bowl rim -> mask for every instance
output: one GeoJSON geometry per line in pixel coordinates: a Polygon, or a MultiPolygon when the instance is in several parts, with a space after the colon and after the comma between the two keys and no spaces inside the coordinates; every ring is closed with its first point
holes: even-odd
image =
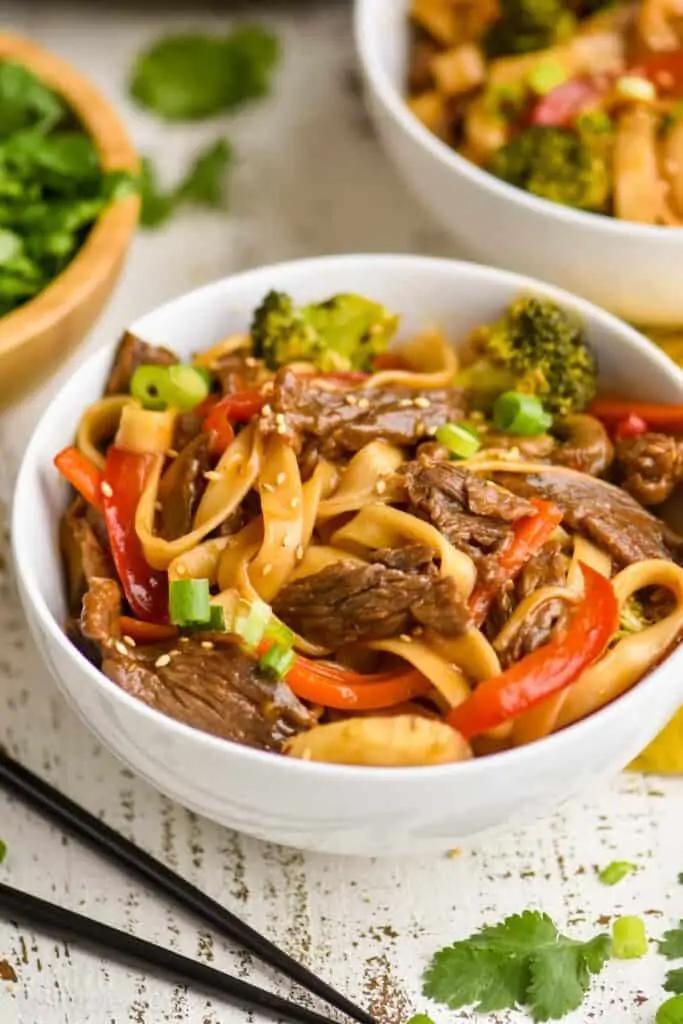
{"type": "MultiPolygon", "coordinates": [[[[114,202],[99,217],[71,261],[38,295],[0,319],[0,356],[20,349],[67,317],[96,290],[126,248],[138,222],[140,199],[138,195],[131,195],[114,202]]],[[[66,60],[35,42],[18,34],[0,31],[0,61],[14,61],[25,66],[59,94],[76,114],[94,142],[104,171],[127,170],[135,173],[139,168],[139,160],[124,122],[114,107],[95,85],[66,60]]]]}
{"type": "MultiPolygon", "coordinates": [[[[96,687],[103,688],[111,699],[124,705],[155,727],[217,752],[243,759],[255,767],[278,766],[293,779],[317,777],[337,781],[347,776],[384,785],[429,783],[455,772],[464,779],[501,768],[513,768],[535,758],[558,756],[580,738],[609,727],[610,721],[649,697],[672,658],[683,659],[683,647],[673,652],[640,682],[611,703],[588,717],[534,743],[466,761],[430,766],[388,768],[311,762],[256,749],[204,732],[152,708],[117,686],[96,667],[73,645],[47,605],[38,580],[25,566],[23,551],[30,546],[31,517],[25,514],[23,494],[30,478],[37,476],[40,456],[45,450],[43,423],[56,415],[70,389],[80,380],[98,374],[110,359],[115,345],[100,347],[79,365],[47,405],[35,425],[21,461],[14,492],[11,516],[11,544],[15,572],[41,631],[68,658],[75,662],[96,687]]],[[[639,351],[663,369],[679,386],[683,400],[683,371],[634,328],[599,307],[556,286],[509,271],[460,260],[419,255],[370,253],[333,255],[278,262],[221,278],[177,296],[137,318],[130,329],[138,329],[146,320],[190,299],[196,301],[222,290],[228,281],[236,290],[256,279],[287,270],[313,276],[320,266],[383,265],[399,268],[416,268],[460,274],[469,271],[493,283],[503,282],[521,291],[539,288],[553,300],[571,304],[578,313],[639,351]]]]}
{"type": "Polygon", "coordinates": [[[571,208],[532,194],[501,180],[468,160],[429,130],[411,111],[402,95],[386,72],[378,53],[373,15],[381,3],[395,4],[398,0],[354,0],[353,26],[356,50],[364,73],[386,110],[397,124],[416,144],[429,152],[439,163],[467,179],[474,185],[494,193],[498,197],[526,211],[543,215],[558,222],[597,231],[616,239],[629,239],[633,241],[665,242],[671,246],[683,245],[683,228],[663,225],[647,225],[571,208]]]}

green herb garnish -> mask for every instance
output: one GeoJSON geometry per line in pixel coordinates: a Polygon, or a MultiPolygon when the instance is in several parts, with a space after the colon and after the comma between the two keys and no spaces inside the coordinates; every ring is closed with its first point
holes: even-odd
{"type": "Polygon", "coordinates": [[[165,222],[183,203],[193,203],[215,208],[223,208],[224,178],[232,158],[231,146],[222,138],[211,144],[200,152],[182,180],[176,187],[165,192],[159,184],[155,167],[148,158],[143,159],[140,180],[140,187],[142,198],[141,223],[146,227],[156,227],[165,222]]]}
{"type": "Polygon", "coordinates": [[[161,117],[171,121],[198,120],[238,106],[247,101],[265,95],[269,89],[271,77],[279,56],[278,42],[273,34],[258,26],[242,26],[225,37],[190,34],[169,36],[154,43],[137,58],[131,75],[130,92],[134,99],[161,117]]]}
{"type": "Polygon", "coordinates": [[[92,140],[60,97],[23,66],[12,63],[0,63],[0,315],[4,315],[37,295],[73,258],[93,224],[111,202],[137,190],[137,183],[127,171],[104,173],[92,140]]]}
{"type": "Polygon", "coordinates": [[[665,932],[662,940],[658,941],[659,953],[668,959],[674,959],[683,958],[683,920],[680,920],[677,928],[671,929],[665,932]]]}
{"type": "Polygon", "coordinates": [[[611,941],[607,934],[599,934],[587,942],[580,942],[560,934],[550,917],[537,911],[526,911],[522,914],[509,917],[499,925],[487,928],[437,953],[424,977],[424,994],[454,1009],[474,1005],[476,1012],[488,1012],[525,1006],[535,1021],[544,1021],[561,1017],[580,1006],[592,975],[599,973],[611,955],[611,941]]]}
{"type": "Polygon", "coordinates": [[[629,862],[621,861],[613,861],[598,873],[598,878],[603,884],[611,886],[618,883],[636,870],[635,865],[629,862]]]}

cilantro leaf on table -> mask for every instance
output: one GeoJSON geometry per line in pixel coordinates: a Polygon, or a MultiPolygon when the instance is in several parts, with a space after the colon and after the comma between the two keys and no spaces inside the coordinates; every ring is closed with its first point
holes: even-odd
{"type": "Polygon", "coordinates": [[[157,41],[140,54],[135,62],[130,79],[130,92],[135,101],[169,121],[199,120],[236,107],[249,100],[260,97],[268,91],[271,75],[279,56],[279,46],[274,35],[261,27],[244,25],[225,37],[190,34],[168,36],[157,41]]]}
{"type": "Polygon", "coordinates": [[[683,958],[683,920],[681,920],[677,928],[669,930],[664,933],[663,939],[658,942],[659,953],[668,959],[674,959],[683,958]]]}
{"type": "Polygon", "coordinates": [[[676,994],[683,995],[683,968],[676,968],[678,969],[671,970],[667,973],[665,982],[663,986],[665,990],[676,994]]]}
{"type": "Polygon", "coordinates": [[[436,954],[424,976],[424,994],[454,1009],[470,1005],[480,1012],[527,1006],[535,1022],[559,1019],[580,1005],[590,982],[590,976],[600,971],[611,954],[611,941],[609,935],[601,934],[584,943],[560,934],[550,918],[539,912],[526,911],[509,917],[499,925],[485,928],[467,939],[457,942],[436,954]]]}
{"type": "Polygon", "coordinates": [[[184,203],[193,203],[221,209],[224,201],[224,176],[233,156],[227,140],[217,140],[199,153],[176,188],[164,192],[159,182],[155,166],[149,158],[143,158],[140,177],[140,188],[142,200],[141,219],[142,225],[150,228],[160,226],[184,203]]]}

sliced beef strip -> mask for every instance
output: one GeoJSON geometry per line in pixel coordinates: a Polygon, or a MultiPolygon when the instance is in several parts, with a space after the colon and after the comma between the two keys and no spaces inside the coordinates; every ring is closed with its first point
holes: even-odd
{"type": "Polygon", "coordinates": [[[115,571],[108,549],[105,545],[106,531],[102,518],[95,510],[91,510],[81,498],[77,498],[62,516],[60,527],[60,543],[65,570],[67,589],[67,602],[70,612],[77,616],[80,612],[82,599],[88,588],[89,582],[96,577],[115,577],[115,571]],[[92,524],[100,519],[97,526],[92,524]]]}
{"type": "MultiPolygon", "coordinates": [[[[526,565],[517,579],[497,594],[484,626],[484,631],[491,641],[495,639],[516,608],[524,599],[543,587],[565,586],[568,565],[557,541],[549,541],[535,558],[526,565]]],[[[510,642],[498,649],[499,657],[504,668],[547,643],[555,632],[566,624],[570,611],[569,602],[551,598],[526,618],[510,642]]]]}
{"type": "Polygon", "coordinates": [[[426,545],[415,543],[399,548],[386,548],[378,549],[372,554],[371,561],[383,565],[388,568],[400,571],[408,574],[434,571],[434,552],[426,545]]]}
{"type": "Polygon", "coordinates": [[[185,448],[202,433],[205,414],[198,413],[194,410],[179,414],[176,418],[174,427],[173,442],[173,447],[175,451],[180,452],[185,448]]]}
{"type": "Polygon", "coordinates": [[[195,512],[205,490],[207,482],[204,474],[211,469],[212,461],[209,450],[210,438],[208,434],[202,432],[174,458],[164,473],[159,484],[158,496],[159,506],[157,524],[157,533],[168,541],[176,539],[190,532],[195,512]]]}
{"type": "Polygon", "coordinates": [[[283,367],[277,374],[261,422],[261,429],[266,436],[278,433],[288,438],[298,453],[312,437],[322,457],[337,459],[359,450],[371,441],[383,439],[400,446],[412,446],[433,434],[438,426],[462,419],[464,412],[463,390],[456,388],[433,389],[419,396],[414,389],[402,387],[341,389],[324,387],[283,367]]]}
{"type": "Polygon", "coordinates": [[[120,641],[111,640],[102,646],[102,671],[126,692],[166,715],[207,733],[255,748],[278,751],[291,736],[315,725],[315,718],[298,700],[285,683],[278,683],[235,645],[216,642],[214,648],[208,648],[199,641],[193,639],[184,643],[169,642],[130,648],[120,641]]]}
{"type": "Polygon", "coordinates": [[[563,512],[563,524],[570,530],[584,533],[600,547],[610,553],[621,567],[650,558],[671,558],[683,542],[659,520],[649,513],[627,492],[602,480],[559,467],[548,467],[547,471],[531,475],[516,473],[496,473],[496,480],[507,489],[525,497],[537,496],[553,502],[563,512]]]}
{"type": "Polygon", "coordinates": [[[139,365],[147,364],[166,366],[178,363],[180,358],[169,349],[147,343],[138,338],[128,330],[124,335],[119,345],[115,358],[106,386],[105,393],[110,394],[127,393],[130,389],[130,380],[135,370],[139,365]]]}
{"type": "Polygon", "coordinates": [[[622,487],[629,492],[642,504],[647,506],[660,504],[670,497],[677,485],[683,478],[683,440],[666,434],[649,432],[638,436],[620,439],[616,443],[616,454],[615,477],[622,487]]]}
{"type": "Polygon", "coordinates": [[[248,351],[242,350],[226,356],[218,360],[211,370],[212,374],[217,380],[224,396],[243,390],[248,390],[256,387],[261,383],[264,373],[264,364],[250,355],[248,351]]]}
{"type": "Polygon", "coordinates": [[[425,568],[423,551],[419,551],[420,565],[413,560],[408,572],[385,564],[393,559],[385,553],[381,556],[385,560],[362,566],[343,562],[331,565],[313,575],[301,578],[285,586],[275,601],[274,610],[277,616],[310,641],[334,651],[350,643],[386,639],[410,632],[418,625],[426,625],[447,636],[460,635],[469,625],[469,614],[465,603],[456,590],[452,579],[438,577],[432,562],[425,568]]]}
{"type": "Polygon", "coordinates": [[[404,464],[398,471],[397,477],[405,486],[407,503],[410,511],[433,524],[453,545],[477,558],[483,553],[493,552],[509,537],[512,525],[518,519],[536,512],[531,504],[491,482],[450,462],[420,459],[404,464]]]}

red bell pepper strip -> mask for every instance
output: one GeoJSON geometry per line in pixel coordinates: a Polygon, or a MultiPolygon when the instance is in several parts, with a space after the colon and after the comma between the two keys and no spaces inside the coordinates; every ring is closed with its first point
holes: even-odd
{"type": "Polygon", "coordinates": [[[627,399],[607,398],[596,398],[587,411],[610,427],[633,416],[640,418],[650,429],[657,429],[675,433],[679,432],[683,433],[683,404],[667,404],[639,402],[627,399]]]}
{"type": "Polygon", "coordinates": [[[108,450],[102,490],[104,515],[114,562],[128,603],[138,619],[165,624],[168,620],[168,579],[166,573],[152,569],[147,562],[135,529],[136,510],[154,459],[153,455],[136,453],[112,444],[108,450]]]}
{"type": "Polygon", "coordinates": [[[102,495],[101,486],[103,477],[100,469],[85,456],[74,446],[63,449],[53,460],[55,466],[80,495],[91,505],[98,510],[102,510],[102,495]]]}
{"type": "Polygon", "coordinates": [[[533,106],[529,115],[529,122],[533,125],[565,127],[573,127],[581,113],[594,106],[607,92],[609,85],[609,79],[600,77],[578,77],[563,83],[539,99],[533,106]]]}
{"type": "Polygon", "coordinates": [[[641,417],[631,413],[628,417],[618,423],[614,432],[615,439],[624,439],[639,436],[647,432],[648,428],[647,424],[641,417]]]}
{"type": "Polygon", "coordinates": [[[584,595],[565,630],[553,637],[548,643],[521,659],[504,672],[481,683],[465,702],[448,713],[446,721],[467,739],[480,735],[522,714],[575,681],[585,669],[602,655],[617,630],[619,621],[619,606],[610,580],[581,562],[584,585],[584,595]]]}
{"type": "Polygon", "coordinates": [[[221,454],[229,445],[234,437],[234,431],[232,423],[246,423],[260,412],[266,400],[258,390],[246,390],[229,394],[215,404],[210,410],[204,420],[203,429],[213,435],[211,449],[216,454],[221,454]]]}
{"type": "Polygon", "coordinates": [[[683,49],[674,51],[664,52],[652,55],[637,66],[631,69],[626,73],[630,76],[645,78],[654,83],[661,92],[669,96],[683,96],[683,49]]]}
{"type": "Polygon", "coordinates": [[[381,710],[430,694],[433,685],[417,670],[411,669],[398,672],[363,675],[328,663],[316,662],[298,655],[286,676],[286,682],[297,697],[313,703],[340,710],[381,710]]]}
{"type": "Polygon", "coordinates": [[[145,621],[128,616],[119,616],[119,628],[122,636],[131,638],[140,645],[156,643],[174,639],[179,636],[179,630],[175,626],[145,621]]]}
{"type": "Polygon", "coordinates": [[[470,609],[475,625],[480,625],[485,619],[493,597],[503,584],[517,576],[531,558],[535,556],[549,540],[562,519],[562,512],[554,505],[541,499],[533,498],[531,502],[537,510],[537,514],[520,519],[516,524],[511,542],[499,555],[496,570],[484,583],[475,587],[470,599],[470,609]]]}

